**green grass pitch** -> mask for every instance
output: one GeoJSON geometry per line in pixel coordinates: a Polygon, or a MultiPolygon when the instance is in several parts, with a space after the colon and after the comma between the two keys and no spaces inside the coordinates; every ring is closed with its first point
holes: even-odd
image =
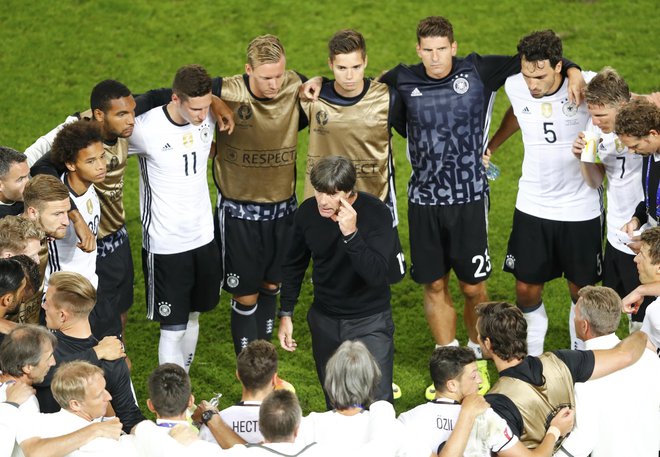
{"type": "MultiPolygon", "coordinates": [[[[338,28],[356,28],[366,36],[369,59],[367,73],[374,76],[400,62],[415,63],[415,26],[422,17],[441,14],[453,21],[459,56],[474,51],[484,54],[513,54],[518,39],[531,31],[552,28],[563,37],[565,55],[587,69],[597,71],[607,64],[617,69],[637,93],[659,90],[660,53],[655,26],[660,22],[656,3],[651,0],[474,1],[468,2],[362,1],[307,2],[282,0],[242,2],[115,0],[101,2],[89,0],[33,1],[4,0],[0,13],[0,67],[2,72],[0,122],[0,143],[21,150],[73,112],[88,107],[89,91],[100,79],[120,79],[136,93],[170,84],[177,67],[194,62],[204,65],[212,75],[231,75],[244,72],[245,48],[252,37],[268,32],[280,36],[287,50],[288,66],[304,74],[331,76],[327,63],[326,42],[338,28]]],[[[393,305],[396,330],[395,380],[402,388],[403,398],[395,403],[399,413],[424,401],[423,390],[429,383],[427,361],[434,345],[423,316],[421,288],[408,278],[393,287],[393,305]]],[[[224,292],[216,310],[201,317],[201,334],[191,375],[196,399],[208,399],[216,392],[224,392],[221,407],[240,400],[240,387],[234,376],[234,356],[230,337],[228,297],[224,292]]],[[[140,405],[146,413],[146,377],[157,364],[158,325],[145,320],[137,186],[137,163],[132,159],[126,179],[126,207],[136,269],[135,302],[128,319],[127,348],[133,363],[133,378],[140,405]]],[[[491,187],[490,237],[493,273],[487,285],[492,299],[514,300],[514,277],[501,271],[514,205],[523,152],[518,134],[493,157],[503,174],[491,187]]],[[[293,355],[280,350],[280,374],[296,386],[304,411],[324,409],[323,397],[315,373],[304,315],[312,297],[308,281],[302,293],[294,322],[298,349],[293,355]]],[[[557,280],[547,285],[544,297],[551,320],[545,349],[565,348],[568,343],[567,321],[569,300],[564,280],[557,280]]],[[[406,184],[410,171],[402,138],[394,137],[401,241],[408,255],[406,184]]],[[[491,134],[508,105],[505,94],[498,95],[491,134]]],[[[300,133],[298,170],[304,170],[307,132],[300,133]]],[[[464,344],[467,337],[459,317],[458,339],[464,344]]],[[[454,283],[451,292],[457,304],[462,303],[454,283]]]]}

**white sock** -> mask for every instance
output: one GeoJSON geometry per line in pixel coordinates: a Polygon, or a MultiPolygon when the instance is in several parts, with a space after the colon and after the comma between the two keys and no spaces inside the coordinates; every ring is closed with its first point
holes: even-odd
{"type": "Polygon", "coordinates": [[[569,323],[570,345],[570,349],[575,350],[584,350],[585,348],[583,340],[579,339],[577,336],[575,326],[575,303],[571,301],[571,305],[569,315],[569,323]]]}
{"type": "Polygon", "coordinates": [[[454,346],[458,347],[459,345],[459,341],[458,343],[457,339],[455,339],[449,343],[444,345],[437,344],[436,343],[435,348],[443,347],[454,346]]]}
{"type": "Polygon", "coordinates": [[[468,339],[467,347],[473,350],[477,359],[483,359],[483,354],[481,348],[479,344],[472,341],[472,340],[468,339]]]}
{"type": "Polygon", "coordinates": [[[191,312],[189,315],[189,320],[183,337],[181,343],[182,356],[184,361],[184,368],[188,373],[194,357],[199,334],[199,312],[191,312]]]}
{"type": "Polygon", "coordinates": [[[185,334],[185,330],[165,330],[161,328],[160,333],[160,338],[158,351],[159,357],[159,364],[168,363],[175,363],[184,368],[184,362],[181,342],[185,334]]]}
{"type": "Polygon", "coordinates": [[[548,319],[543,302],[536,310],[528,312],[524,312],[524,308],[520,308],[523,312],[524,317],[527,322],[527,335],[528,355],[537,356],[543,354],[544,340],[548,327],[548,319]]]}

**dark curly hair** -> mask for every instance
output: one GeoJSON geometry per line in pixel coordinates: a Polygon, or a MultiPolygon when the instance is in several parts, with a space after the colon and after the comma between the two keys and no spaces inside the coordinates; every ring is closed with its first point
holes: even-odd
{"type": "Polygon", "coordinates": [[[548,60],[553,68],[562,60],[563,52],[562,42],[558,35],[553,31],[549,30],[537,31],[532,33],[522,38],[519,42],[517,48],[519,55],[529,62],[536,62],[548,60]]]}
{"type": "Polygon", "coordinates": [[[76,161],[79,151],[86,148],[92,144],[102,141],[102,135],[100,126],[96,121],[81,120],[65,125],[57,135],[53,143],[51,154],[51,158],[56,162],[63,165],[67,163],[71,163],[76,161]]]}

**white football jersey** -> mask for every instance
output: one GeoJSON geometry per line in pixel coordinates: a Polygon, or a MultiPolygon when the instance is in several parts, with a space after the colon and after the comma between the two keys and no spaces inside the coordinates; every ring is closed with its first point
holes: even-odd
{"type": "MultiPolygon", "coordinates": [[[[72,224],[70,223],[64,238],[50,241],[48,243],[48,263],[45,271],[44,286],[44,293],[47,289],[49,278],[54,272],[61,271],[77,272],[89,280],[96,289],[98,285],[98,278],[96,274],[96,260],[97,252],[95,248],[92,252],[85,252],[77,247],[78,237],[72,224]]],[[[70,197],[75,204],[80,214],[94,235],[97,236],[100,220],[100,204],[94,185],[90,186],[86,192],[78,197],[67,184],[70,197]]],[[[66,185],[65,174],[61,178],[66,185]]]]}
{"type": "Polygon", "coordinates": [[[641,330],[641,331],[646,333],[650,342],[656,347],[656,351],[660,357],[660,297],[659,297],[647,307],[641,330]]]}
{"type": "MultiPolygon", "coordinates": [[[[219,413],[222,420],[238,435],[248,443],[252,444],[261,443],[264,439],[259,429],[259,413],[261,401],[243,401],[224,409],[219,413]]],[[[207,441],[218,444],[211,432],[205,424],[200,429],[199,438],[207,441]]]]}
{"type": "Polygon", "coordinates": [[[140,206],[143,231],[143,246],[148,252],[156,254],[172,254],[185,252],[205,245],[212,241],[214,235],[211,204],[207,180],[207,164],[215,126],[215,121],[210,112],[204,122],[196,126],[191,124],[179,125],[170,119],[165,105],[151,110],[137,117],[129,145],[129,154],[138,154],[140,170],[140,206]]]}
{"type": "MultiPolygon", "coordinates": [[[[440,445],[448,440],[456,425],[461,409],[460,403],[447,399],[441,398],[418,406],[401,414],[398,418],[404,425],[408,433],[408,439],[424,443],[429,452],[436,453],[440,445]]],[[[514,436],[506,421],[489,408],[486,412],[479,416],[471,432],[465,455],[490,457],[491,452],[499,452],[510,448],[518,442],[518,438],[514,436]]]]}
{"type": "MultiPolygon", "coordinates": [[[[517,209],[527,214],[544,219],[563,221],[581,221],[594,219],[600,215],[600,202],[598,190],[590,188],[584,181],[580,171],[580,166],[571,151],[573,141],[586,126],[589,115],[586,104],[576,105],[568,101],[568,81],[564,80],[562,85],[556,93],[537,99],[532,97],[522,75],[518,74],[508,78],[504,86],[521,129],[524,147],[524,157],[516,205],[517,209]]],[[[583,72],[586,81],[590,80],[596,73],[591,72],[583,72]]]]}
{"type": "Polygon", "coordinates": [[[594,126],[590,118],[585,130],[593,132],[600,140],[597,150],[597,156],[600,163],[605,167],[607,200],[607,238],[609,243],[618,250],[631,255],[635,254],[630,248],[619,240],[615,233],[631,218],[638,203],[644,199],[641,177],[643,160],[641,155],[630,153],[614,132],[607,134],[603,133],[599,127],[594,126]]]}

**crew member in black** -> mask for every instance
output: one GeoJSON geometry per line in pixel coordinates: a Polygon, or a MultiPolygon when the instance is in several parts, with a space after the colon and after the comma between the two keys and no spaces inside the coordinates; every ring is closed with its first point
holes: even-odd
{"type": "Polygon", "coordinates": [[[394,327],[392,319],[390,300],[391,296],[388,277],[389,261],[395,250],[394,233],[391,229],[391,216],[385,204],[370,194],[355,191],[356,172],[351,162],[344,157],[332,156],[318,161],[312,170],[310,178],[316,197],[304,200],[295,217],[292,242],[284,265],[278,338],[284,350],[295,351],[296,343],[292,336],[293,331],[292,316],[310,258],[313,262],[314,299],[307,318],[312,338],[312,348],[319,380],[323,386],[326,362],[343,341],[357,339],[364,343],[377,360],[382,373],[382,378],[376,393],[376,399],[392,401],[393,339],[394,327]]]}
{"type": "MultiPolygon", "coordinates": [[[[80,274],[71,272],[56,272],[51,276],[43,307],[45,311],[47,328],[53,330],[58,342],[54,354],[57,365],[69,360],[84,360],[102,368],[107,384],[106,388],[112,397],[111,404],[126,433],[130,433],[132,427],[145,419],[137,405],[133,390],[129,370],[125,360],[121,357],[115,360],[100,360],[92,349],[99,342],[92,334],[88,318],[95,301],[96,293],[91,283],[80,274]]],[[[60,407],[53,397],[50,387],[54,368],[41,384],[36,387],[41,412],[58,412],[60,407]]],[[[120,353],[122,357],[126,354],[120,353]]]]}

